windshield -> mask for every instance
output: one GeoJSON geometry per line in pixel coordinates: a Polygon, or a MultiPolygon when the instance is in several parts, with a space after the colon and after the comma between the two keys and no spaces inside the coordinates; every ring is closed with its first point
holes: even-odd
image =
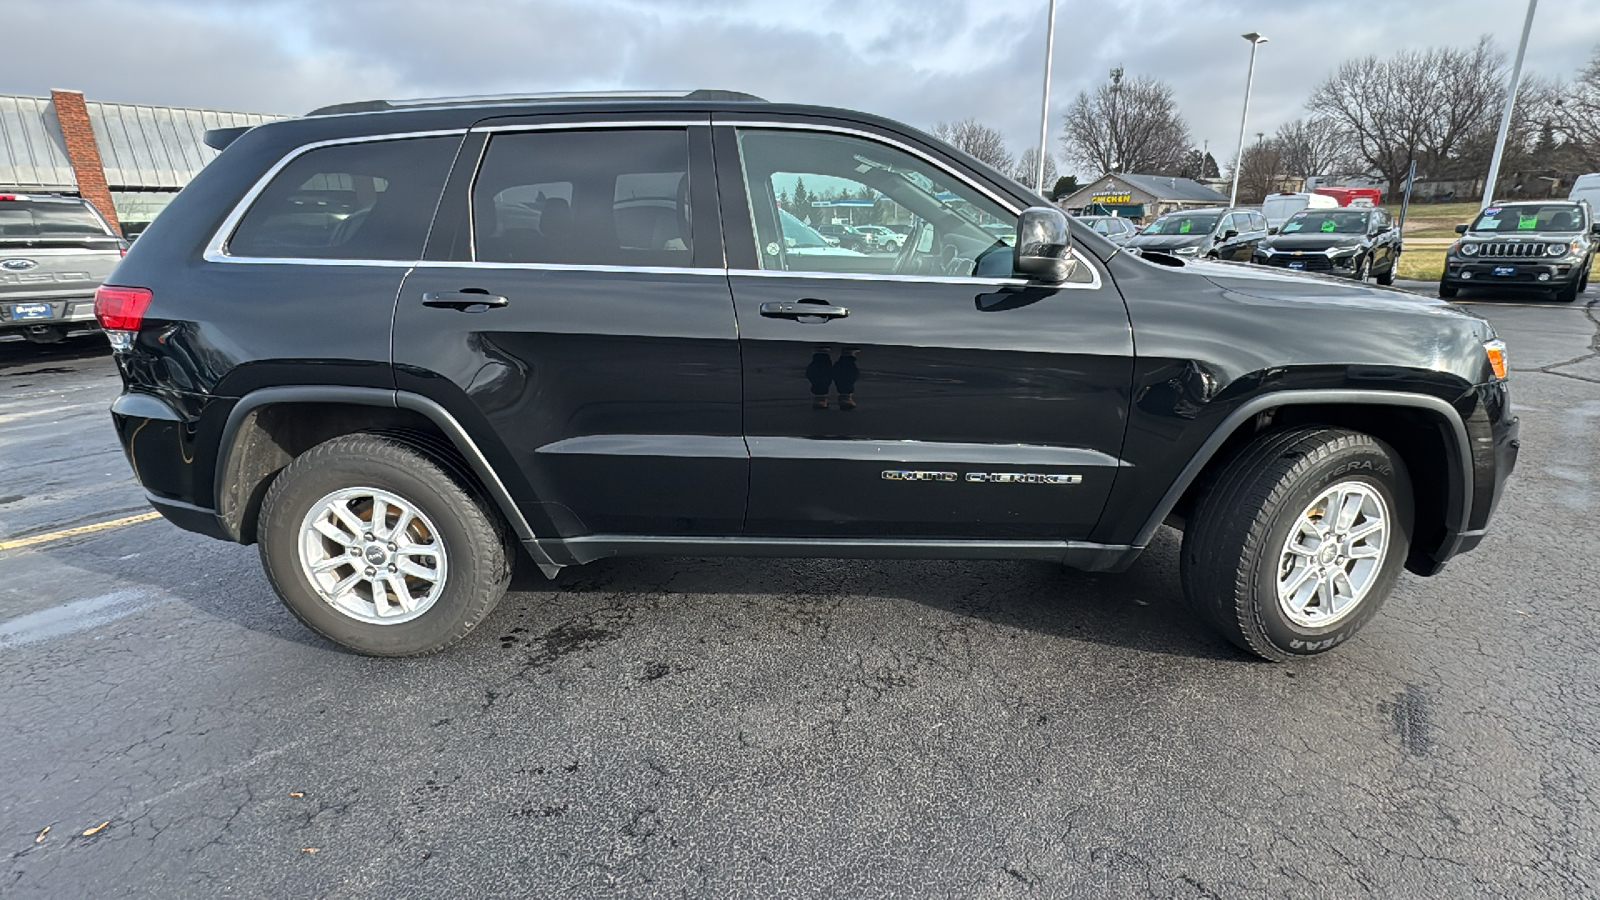
{"type": "Polygon", "coordinates": [[[1209,233],[1215,226],[1219,219],[1217,214],[1205,215],[1172,215],[1159,218],[1144,229],[1140,234],[1149,235],[1201,235],[1209,233]]]}
{"type": "Polygon", "coordinates": [[[1547,203],[1485,208],[1472,224],[1470,230],[1476,232],[1505,233],[1528,232],[1576,232],[1582,230],[1583,216],[1579,207],[1572,203],[1547,203]]]}
{"type": "Polygon", "coordinates": [[[1303,211],[1295,214],[1282,226],[1281,233],[1286,234],[1300,233],[1305,234],[1329,233],[1346,234],[1364,234],[1367,229],[1370,216],[1369,212],[1341,211],[1303,211]]]}
{"type": "Polygon", "coordinates": [[[820,248],[830,246],[819,233],[785,210],[778,209],[782,231],[787,245],[792,248],[820,248]]]}
{"type": "Polygon", "coordinates": [[[108,233],[97,217],[85,205],[70,203],[35,204],[24,201],[2,201],[0,205],[0,237],[80,236],[87,235],[104,236],[108,233]]]}

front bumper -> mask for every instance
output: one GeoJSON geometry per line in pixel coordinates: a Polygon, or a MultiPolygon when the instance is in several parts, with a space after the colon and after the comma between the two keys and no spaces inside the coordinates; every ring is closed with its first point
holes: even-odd
{"type": "Polygon", "coordinates": [[[1359,256],[1347,255],[1332,257],[1323,252],[1308,252],[1303,253],[1285,252],[1277,252],[1270,255],[1257,253],[1252,256],[1252,262],[1267,267],[1352,278],[1357,274],[1359,256]]]}
{"type": "Polygon", "coordinates": [[[1467,432],[1472,466],[1472,495],[1466,498],[1465,528],[1451,528],[1442,543],[1430,555],[1429,565],[1410,567],[1419,574],[1428,575],[1436,573],[1453,557],[1476,548],[1482,541],[1516,464],[1520,449],[1520,421],[1511,411],[1508,382],[1502,380],[1478,386],[1457,404],[1467,432]]]}
{"type": "Polygon", "coordinates": [[[1460,257],[1448,257],[1442,279],[1446,285],[1461,288],[1504,288],[1538,290],[1549,290],[1562,288],[1581,278],[1585,265],[1553,259],[1549,261],[1534,259],[1471,259],[1460,257]]]}

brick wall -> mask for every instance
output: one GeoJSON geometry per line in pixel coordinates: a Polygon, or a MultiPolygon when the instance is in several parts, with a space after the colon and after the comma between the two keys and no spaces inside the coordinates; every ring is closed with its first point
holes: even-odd
{"type": "Polygon", "coordinates": [[[52,100],[65,143],[68,157],[75,173],[80,195],[94,205],[119,234],[120,228],[82,92],[52,89],[52,100]]]}

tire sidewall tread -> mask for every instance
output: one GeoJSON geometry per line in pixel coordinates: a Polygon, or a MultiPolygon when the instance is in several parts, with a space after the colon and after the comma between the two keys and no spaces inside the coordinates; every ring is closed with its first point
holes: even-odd
{"type": "Polygon", "coordinates": [[[273,479],[262,504],[258,528],[260,557],[270,582],[290,611],[313,631],[355,652],[375,656],[417,656],[438,652],[466,635],[493,610],[509,585],[513,552],[509,534],[499,513],[490,509],[471,487],[436,462],[426,452],[390,435],[358,434],[334,438],[303,453],[273,479]],[[305,579],[299,560],[300,525],[311,504],[339,488],[359,486],[390,490],[423,510],[436,525],[450,561],[444,591],[429,610],[411,621],[389,625],[375,625],[351,619],[329,606],[305,579]]]}

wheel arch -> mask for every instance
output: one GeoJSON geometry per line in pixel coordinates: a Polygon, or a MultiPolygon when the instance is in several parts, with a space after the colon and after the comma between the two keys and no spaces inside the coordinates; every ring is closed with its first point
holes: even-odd
{"type": "Polygon", "coordinates": [[[495,504],[518,539],[531,547],[534,535],[526,519],[486,457],[461,424],[442,406],[421,395],[392,390],[330,385],[268,387],[243,396],[230,411],[222,431],[213,488],[216,516],[231,539],[247,544],[255,541],[255,518],[272,477],[303,451],[332,438],[359,432],[387,433],[405,440],[456,471],[495,504]]]}
{"type": "Polygon", "coordinates": [[[1244,446],[1265,430],[1294,425],[1320,424],[1357,430],[1381,440],[1395,450],[1411,475],[1416,521],[1407,569],[1422,575],[1433,575],[1441,565],[1435,556],[1450,543],[1450,538],[1467,530],[1473,476],[1471,451],[1466,429],[1458,412],[1445,400],[1426,394],[1351,390],[1318,390],[1266,394],[1251,399],[1232,412],[1205,442],[1170,487],[1134,541],[1136,547],[1146,546],[1161,523],[1180,525],[1213,476],[1244,446]]]}

